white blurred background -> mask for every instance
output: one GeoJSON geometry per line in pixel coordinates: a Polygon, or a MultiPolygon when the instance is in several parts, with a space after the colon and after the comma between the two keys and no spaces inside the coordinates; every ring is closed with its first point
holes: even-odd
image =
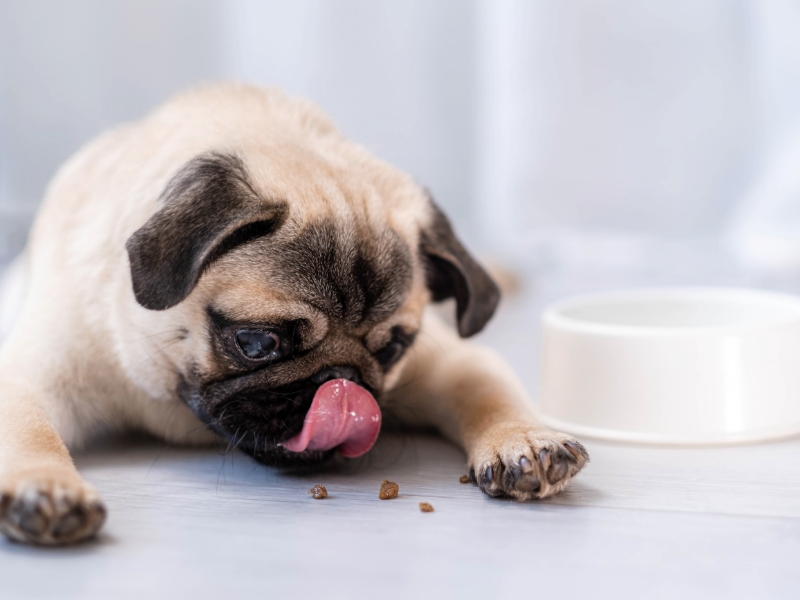
{"type": "Polygon", "coordinates": [[[648,283],[748,284],[800,292],[800,4],[786,0],[573,0],[569,2],[522,0],[116,0],[0,0],[0,264],[18,252],[47,182],[61,162],[99,131],[122,121],[136,119],[172,93],[202,81],[233,78],[282,87],[320,103],[346,133],[427,186],[455,222],[469,246],[545,282],[558,280],[563,291],[648,283]]]}

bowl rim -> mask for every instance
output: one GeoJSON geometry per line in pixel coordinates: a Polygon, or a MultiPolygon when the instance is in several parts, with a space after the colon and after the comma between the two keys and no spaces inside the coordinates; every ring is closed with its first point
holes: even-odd
{"type": "Polygon", "coordinates": [[[670,433],[616,429],[582,424],[550,416],[537,404],[534,408],[537,417],[545,426],[577,436],[609,442],[666,446],[725,446],[785,440],[800,437],[800,423],[791,423],[773,427],[758,429],[746,429],[741,431],[697,433],[670,433]]]}
{"type": "Polygon", "coordinates": [[[768,330],[777,326],[784,326],[794,323],[800,324],[800,297],[785,293],[755,288],[698,286],[669,286],[659,287],[627,288],[574,295],[554,302],[545,307],[541,318],[544,328],[551,327],[562,330],[590,335],[602,335],[622,337],[661,337],[727,335],[750,332],[757,330],[768,330]],[[588,321],[566,316],[562,311],[573,308],[599,303],[643,299],[663,300],[680,297],[711,298],[723,296],[732,299],[736,297],[742,300],[761,301],[767,304],[780,304],[797,312],[796,317],[783,319],[768,323],[752,323],[698,326],[671,326],[614,324],[588,321]]]}

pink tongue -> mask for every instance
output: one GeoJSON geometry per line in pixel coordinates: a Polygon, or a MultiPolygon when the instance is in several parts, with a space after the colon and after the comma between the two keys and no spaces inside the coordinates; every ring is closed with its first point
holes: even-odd
{"type": "Polygon", "coordinates": [[[302,431],[298,435],[281,444],[288,450],[298,452],[306,450],[327,450],[338,447],[338,451],[345,457],[357,457],[367,452],[374,444],[379,434],[381,423],[381,412],[373,396],[362,387],[346,379],[337,379],[324,383],[317,391],[305,419],[302,431]]]}

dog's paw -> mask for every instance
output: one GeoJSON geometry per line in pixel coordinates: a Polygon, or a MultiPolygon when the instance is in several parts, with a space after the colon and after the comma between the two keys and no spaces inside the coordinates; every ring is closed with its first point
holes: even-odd
{"type": "Polygon", "coordinates": [[[502,423],[492,427],[480,438],[470,454],[469,466],[471,479],[489,496],[507,496],[522,500],[547,497],[561,491],[589,460],[589,455],[581,443],[567,435],[524,423],[502,423]]]}
{"type": "Polygon", "coordinates": [[[78,477],[61,477],[48,474],[34,474],[23,478],[16,478],[17,482],[12,486],[3,485],[0,491],[0,531],[9,538],[20,542],[43,545],[64,545],[79,542],[95,535],[105,522],[106,510],[95,491],[78,477]]]}

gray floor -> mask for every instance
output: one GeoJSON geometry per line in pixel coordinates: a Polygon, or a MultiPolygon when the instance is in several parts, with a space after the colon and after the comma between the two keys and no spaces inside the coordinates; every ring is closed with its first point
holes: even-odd
{"type": "MultiPolygon", "coordinates": [[[[213,450],[168,449],[160,442],[136,439],[108,442],[76,456],[79,467],[101,492],[111,512],[104,535],[97,543],[63,550],[35,549],[0,541],[0,598],[215,598],[235,596],[261,598],[495,598],[499,597],[680,598],[800,598],[800,440],[760,445],[710,449],[649,448],[585,441],[593,460],[565,494],[543,502],[521,503],[486,498],[473,486],[458,483],[465,458],[459,450],[434,437],[389,435],[366,457],[310,475],[284,475],[256,465],[242,455],[213,450]],[[376,490],[384,477],[400,483],[400,498],[380,502],[376,490]],[[312,500],[305,491],[315,483],[325,483],[331,495],[325,501],[312,500]],[[436,509],[431,515],[419,512],[417,503],[428,500],[436,509]]],[[[525,294],[510,302],[483,340],[507,355],[533,392],[536,381],[538,304],[525,302],[525,294]]],[[[537,302],[544,302],[555,294],[540,288],[537,302]]]]}
{"type": "Polygon", "coordinates": [[[726,449],[645,449],[590,442],[593,461],[568,491],[549,501],[525,503],[488,499],[472,485],[459,484],[464,458],[458,450],[435,438],[387,436],[368,458],[311,475],[286,476],[256,465],[241,455],[224,456],[212,450],[164,449],[163,444],[133,440],[88,451],[77,459],[84,474],[101,490],[111,512],[103,538],[97,543],[69,550],[34,549],[7,543],[0,544],[0,575],[4,597],[115,598],[307,597],[314,598],[496,598],[504,594],[604,598],[797,598],[800,588],[800,441],[726,449]],[[379,501],[376,490],[384,477],[400,483],[401,493],[396,500],[379,501]],[[326,484],[330,497],[316,501],[305,493],[314,483],[326,484]],[[430,501],[436,512],[427,515],[418,510],[419,501],[430,501]]]}

